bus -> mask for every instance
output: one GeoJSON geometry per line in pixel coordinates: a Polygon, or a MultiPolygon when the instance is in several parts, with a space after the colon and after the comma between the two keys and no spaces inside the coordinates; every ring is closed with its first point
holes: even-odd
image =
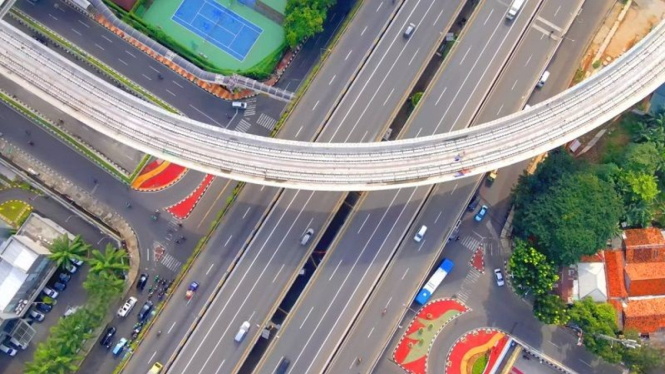
{"type": "Polygon", "coordinates": [[[430,278],[423,288],[420,291],[415,299],[418,304],[422,305],[426,304],[429,300],[432,294],[438,287],[445,278],[452,270],[454,266],[454,263],[448,259],[444,258],[443,262],[439,266],[435,272],[430,278]]]}

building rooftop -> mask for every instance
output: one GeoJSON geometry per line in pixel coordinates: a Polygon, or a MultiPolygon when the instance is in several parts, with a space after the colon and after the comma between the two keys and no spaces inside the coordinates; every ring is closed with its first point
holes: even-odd
{"type": "Polygon", "coordinates": [[[648,298],[632,299],[623,306],[623,312],[627,318],[640,317],[665,316],[665,297],[652,297],[648,298]]]}
{"type": "Polygon", "coordinates": [[[605,272],[605,268],[602,262],[595,263],[578,263],[578,295],[579,299],[583,299],[590,296],[595,302],[603,302],[607,301],[607,285],[605,272]]]}
{"type": "Polygon", "coordinates": [[[627,292],[624,281],[623,260],[623,254],[621,250],[607,250],[604,254],[605,262],[606,280],[608,287],[608,294],[610,298],[617,297],[622,298],[627,297],[627,292]]]}
{"type": "Polygon", "coordinates": [[[654,262],[650,263],[630,263],[625,266],[625,271],[631,281],[661,279],[665,279],[665,262],[654,262]]]}
{"type": "Polygon", "coordinates": [[[581,257],[579,262],[582,263],[588,263],[603,262],[604,260],[604,256],[603,251],[599,251],[599,252],[593,255],[589,256],[583,256],[581,257]]]}
{"type": "Polygon", "coordinates": [[[15,235],[4,242],[0,249],[0,290],[0,311],[4,311],[17,293],[21,288],[28,276],[33,265],[38,258],[38,254],[33,251],[35,247],[39,248],[40,246],[29,238],[23,236],[15,235]]]}
{"type": "Polygon", "coordinates": [[[638,229],[628,229],[624,231],[623,236],[624,242],[627,249],[635,249],[644,248],[661,247],[665,248],[665,238],[659,229],[651,227],[652,228],[638,229]]]}
{"type": "MultiPolygon", "coordinates": [[[[68,235],[72,240],[74,237],[62,227],[50,219],[43,217],[35,213],[31,213],[23,224],[19,229],[16,234],[25,236],[33,240],[33,241],[41,243],[45,247],[49,247],[55,239],[64,235],[68,235]]],[[[48,250],[45,254],[49,254],[48,250]]]]}

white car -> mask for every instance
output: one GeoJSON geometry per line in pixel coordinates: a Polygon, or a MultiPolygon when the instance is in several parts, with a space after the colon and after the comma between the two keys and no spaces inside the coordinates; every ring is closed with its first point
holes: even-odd
{"type": "Polygon", "coordinates": [[[28,316],[32,319],[38,322],[42,322],[43,321],[45,317],[44,314],[41,313],[33,309],[30,309],[28,313],[28,316]]]}
{"type": "Polygon", "coordinates": [[[60,294],[56,291],[48,287],[44,287],[42,291],[45,295],[52,298],[53,299],[57,299],[59,295],[60,294]]]}
{"type": "Polygon", "coordinates": [[[0,344],[0,351],[1,351],[9,355],[10,356],[15,356],[17,352],[17,350],[13,348],[7,346],[3,344],[0,344]]]}
{"type": "Polygon", "coordinates": [[[68,264],[64,264],[64,269],[71,274],[73,274],[77,272],[78,268],[74,265],[70,263],[66,263],[68,264]]]}
{"type": "Polygon", "coordinates": [[[134,297],[130,297],[127,301],[118,311],[118,316],[120,317],[124,317],[128,315],[129,313],[133,308],[137,302],[137,299],[134,297]]]}
{"type": "Polygon", "coordinates": [[[505,285],[505,283],[503,275],[501,271],[502,270],[498,268],[494,270],[494,272],[496,279],[497,286],[499,286],[500,287],[505,285]]]}
{"type": "Polygon", "coordinates": [[[250,325],[249,321],[245,321],[241,326],[234,339],[238,343],[242,341],[249,330],[250,329],[250,325]]]}

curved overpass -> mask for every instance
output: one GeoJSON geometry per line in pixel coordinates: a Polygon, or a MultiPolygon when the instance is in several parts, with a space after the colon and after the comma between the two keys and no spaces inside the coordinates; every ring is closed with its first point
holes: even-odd
{"type": "Polygon", "coordinates": [[[645,38],[619,59],[593,77],[547,101],[524,111],[472,128],[441,135],[382,143],[312,143],[266,138],[225,130],[170,113],[123,92],[100,80],[49,50],[4,22],[0,30],[0,72],[96,130],[142,151],[196,170],[243,181],[280,187],[319,190],[379,190],[436,183],[485,172],[529,158],[563,144],[587,132],[619,114],[653,91],[665,81],[665,22],[661,23],[645,38]]]}

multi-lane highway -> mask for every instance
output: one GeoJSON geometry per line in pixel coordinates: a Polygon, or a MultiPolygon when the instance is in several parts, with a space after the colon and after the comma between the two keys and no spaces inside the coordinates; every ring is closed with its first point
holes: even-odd
{"type": "MultiPolygon", "coordinates": [[[[284,356],[291,361],[290,373],[322,372],[391,258],[429,193],[430,187],[393,191],[370,193],[360,202],[353,217],[338,238],[323,264],[319,266],[316,276],[283,326],[258,372],[272,373],[284,356]],[[332,295],[324,290],[335,290],[332,295]]],[[[539,4],[532,0],[513,23],[505,23],[506,6],[489,0],[483,3],[467,26],[466,32],[433,81],[409,122],[405,138],[425,136],[454,130],[453,124],[463,129],[470,122],[539,4]]],[[[473,178],[444,186],[446,201],[436,206],[439,214],[436,224],[426,221],[435,239],[449,230],[457,219],[457,215],[474,183],[473,178]]],[[[422,277],[422,270],[418,271],[419,267],[428,269],[419,250],[423,245],[441,242],[425,240],[418,245],[407,234],[405,243],[416,252],[411,260],[402,263],[400,277],[418,280],[422,277]]]]}
{"type": "MultiPolygon", "coordinates": [[[[300,191],[285,191],[280,196],[270,214],[250,244],[244,257],[240,261],[169,371],[200,373],[211,371],[232,371],[244,359],[263,326],[279,303],[284,292],[302,266],[310,247],[299,245],[299,239],[308,228],[314,228],[318,236],[344,195],[337,193],[315,193],[300,191]],[[238,345],[232,339],[243,321],[250,321],[252,328],[244,341],[238,345]]],[[[392,112],[381,109],[385,102],[390,109],[397,106],[435,48],[442,34],[459,10],[459,6],[440,6],[440,12],[430,11],[435,4],[444,4],[440,1],[419,1],[407,3],[402,7],[358,76],[339,105],[331,120],[317,142],[375,140],[382,132],[392,112]],[[422,28],[409,39],[402,38],[403,29],[409,22],[420,23],[422,28]],[[368,109],[373,109],[371,118],[363,118],[368,109]],[[379,99],[375,98],[378,91],[385,94],[379,99]],[[397,74],[393,79],[385,79],[392,74],[397,74]]]]}

